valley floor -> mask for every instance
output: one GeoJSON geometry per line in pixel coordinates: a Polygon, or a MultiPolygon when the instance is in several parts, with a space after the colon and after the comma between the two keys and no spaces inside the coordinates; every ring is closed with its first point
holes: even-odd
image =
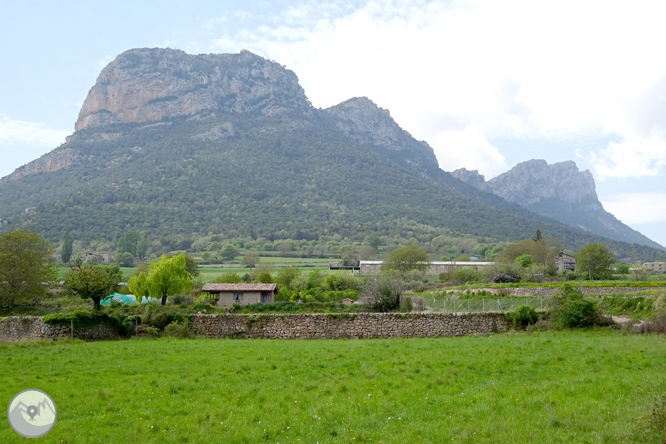
{"type": "MultiPolygon", "coordinates": [[[[431,339],[325,340],[131,340],[88,343],[78,342],[0,343],[0,391],[7,402],[22,389],[35,388],[49,392],[58,406],[58,422],[47,436],[51,442],[82,443],[214,443],[300,442],[437,443],[446,442],[485,443],[662,443],[665,436],[653,427],[653,408],[666,394],[666,351],[663,335],[633,335],[602,329],[577,332],[563,331],[431,339]]],[[[20,438],[7,426],[0,428],[1,442],[14,442],[20,438]]]]}

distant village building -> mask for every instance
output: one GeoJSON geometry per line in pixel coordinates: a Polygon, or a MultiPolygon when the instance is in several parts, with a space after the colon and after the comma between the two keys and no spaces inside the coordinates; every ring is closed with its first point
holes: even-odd
{"type": "Polygon", "coordinates": [[[666,272],[666,262],[647,262],[643,264],[644,268],[652,271],[659,272],[666,272]]]}
{"type": "Polygon", "coordinates": [[[261,303],[274,303],[274,295],[278,293],[278,288],[277,284],[235,284],[227,283],[223,284],[215,283],[210,283],[203,286],[202,291],[213,295],[217,295],[218,299],[217,306],[230,306],[234,304],[247,305],[261,303]]]}
{"type": "MultiPolygon", "coordinates": [[[[451,261],[433,261],[425,274],[436,275],[460,268],[473,268],[477,269],[494,264],[494,262],[481,262],[467,261],[463,262],[451,261]]],[[[360,261],[360,274],[368,274],[372,275],[379,274],[383,261],[360,261]]]]}
{"type": "Polygon", "coordinates": [[[111,257],[109,253],[97,253],[87,252],[83,254],[82,253],[81,259],[84,263],[94,258],[97,260],[97,263],[104,263],[106,264],[111,263],[111,257]]]}
{"type": "Polygon", "coordinates": [[[556,266],[557,272],[574,271],[576,267],[576,259],[572,256],[563,252],[560,252],[556,260],[556,266]]]}
{"type": "Polygon", "coordinates": [[[346,305],[351,305],[355,303],[355,301],[353,299],[349,298],[344,298],[342,301],[343,304],[346,305]]]}

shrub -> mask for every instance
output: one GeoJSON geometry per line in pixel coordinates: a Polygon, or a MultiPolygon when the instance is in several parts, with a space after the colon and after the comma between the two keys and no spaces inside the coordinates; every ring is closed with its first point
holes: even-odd
{"type": "Polygon", "coordinates": [[[459,268],[457,269],[453,269],[439,275],[439,280],[442,282],[450,282],[456,284],[461,284],[477,282],[481,278],[481,274],[477,269],[471,268],[459,268]]]}
{"type": "Polygon", "coordinates": [[[514,328],[521,329],[526,329],[528,326],[536,323],[538,319],[538,315],[535,309],[526,305],[521,305],[517,310],[513,312],[512,317],[513,324],[514,328]]]}
{"type": "Polygon", "coordinates": [[[557,313],[557,322],[561,327],[568,328],[577,328],[588,327],[596,324],[599,316],[596,306],[593,302],[585,300],[573,300],[562,304],[557,313]]]}
{"type": "Polygon", "coordinates": [[[499,273],[493,277],[493,282],[496,283],[515,283],[520,282],[520,276],[518,275],[503,273],[499,273]]]}
{"type": "Polygon", "coordinates": [[[155,304],[146,304],[142,317],[142,323],[146,324],[159,330],[163,330],[166,326],[175,321],[180,322],[186,320],[186,315],[183,315],[177,307],[169,306],[163,306],[155,304]]]}
{"type": "Polygon", "coordinates": [[[412,299],[408,297],[403,297],[403,298],[400,304],[399,311],[404,313],[408,313],[412,311],[413,307],[412,299]]]}
{"type": "Polygon", "coordinates": [[[324,280],[322,286],[325,290],[334,291],[356,290],[360,290],[360,280],[352,276],[341,275],[337,274],[329,274],[324,280]]]}
{"type": "Polygon", "coordinates": [[[181,322],[176,321],[167,325],[164,329],[164,336],[184,339],[190,337],[190,324],[189,319],[181,322]]]}
{"type": "Polygon", "coordinates": [[[183,304],[188,305],[193,303],[193,300],[192,296],[186,295],[177,295],[172,297],[170,301],[172,305],[181,305],[183,304]]]}
{"type": "Polygon", "coordinates": [[[110,314],[94,311],[77,310],[69,313],[56,313],[47,315],[43,318],[43,322],[48,325],[59,325],[70,326],[73,320],[74,328],[82,328],[91,327],[102,324],[108,324],[115,328],[118,334],[124,336],[130,335],[135,323],[132,317],[128,317],[121,312],[111,312],[110,314]]]}
{"type": "Polygon", "coordinates": [[[144,326],[146,327],[142,327],[141,331],[147,335],[151,337],[158,337],[160,336],[160,332],[157,328],[149,326],[144,326]]]}
{"type": "Polygon", "coordinates": [[[638,332],[643,334],[650,333],[666,333],[666,313],[662,313],[647,322],[642,322],[638,328],[638,332]]]}

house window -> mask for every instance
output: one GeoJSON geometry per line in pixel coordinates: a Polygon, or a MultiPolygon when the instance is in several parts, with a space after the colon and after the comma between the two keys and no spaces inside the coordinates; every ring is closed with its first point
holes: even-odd
{"type": "Polygon", "coordinates": [[[234,293],[234,302],[239,302],[243,300],[243,293],[234,293]]]}

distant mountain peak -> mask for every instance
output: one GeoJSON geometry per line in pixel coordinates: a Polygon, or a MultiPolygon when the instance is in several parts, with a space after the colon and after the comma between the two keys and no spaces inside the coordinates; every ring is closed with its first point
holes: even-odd
{"type": "Polygon", "coordinates": [[[308,115],[312,114],[312,109],[295,74],[281,65],[244,50],[237,54],[213,54],[191,55],[179,50],[159,48],[141,48],[129,50],[121,54],[103,69],[84,102],[75,126],[75,131],[117,123],[135,123],[152,122],[172,117],[189,116],[205,111],[221,111],[237,113],[258,112],[266,116],[272,116],[295,112],[308,115]]]}
{"type": "Polygon", "coordinates": [[[488,183],[496,194],[511,202],[527,205],[534,204],[544,199],[554,198],[569,203],[579,203],[585,201],[598,201],[594,179],[589,170],[580,171],[574,161],[567,161],[550,164],[541,159],[533,159],[518,164],[509,171],[489,180],[488,183]]]}
{"type": "Polygon", "coordinates": [[[455,177],[483,191],[491,192],[510,202],[515,203],[534,212],[547,216],[571,226],[624,242],[640,244],[663,249],[663,247],[640,233],[625,225],[604,209],[597,196],[594,178],[589,170],[580,171],[575,161],[566,161],[550,164],[542,159],[532,159],[518,164],[508,171],[486,182],[478,172],[461,169],[450,173],[455,177]]]}
{"type": "Polygon", "coordinates": [[[366,97],[355,97],[322,111],[332,118],[335,124],[344,134],[362,145],[369,145],[383,149],[388,156],[411,169],[419,169],[423,171],[438,169],[438,163],[433,150],[426,142],[416,140],[396,123],[391,116],[389,111],[376,105],[373,101],[366,97]]]}
{"type": "Polygon", "coordinates": [[[485,180],[485,177],[476,170],[468,170],[464,168],[461,168],[449,173],[454,177],[482,191],[489,192],[493,193],[490,187],[485,180]]]}

